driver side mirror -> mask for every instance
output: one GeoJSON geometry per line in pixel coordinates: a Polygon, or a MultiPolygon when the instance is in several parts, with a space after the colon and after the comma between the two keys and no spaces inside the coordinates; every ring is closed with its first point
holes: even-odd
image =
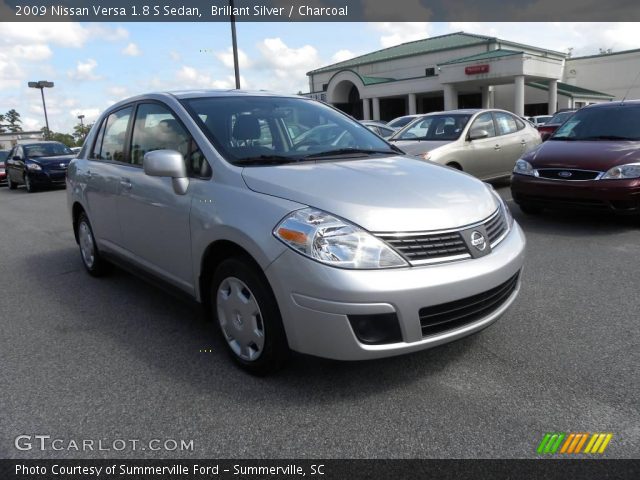
{"type": "Polygon", "coordinates": [[[155,150],[145,154],[143,160],[143,168],[146,175],[160,177],[171,177],[174,191],[177,194],[182,195],[186,194],[189,184],[189,179],[187,175],[185,163],[183,156],[179,152],[172,150],[155,150]]]}
{"type": "Polygon", "coordinates": [[[489,136],[489,132],[483,129],[473,129],[469,134],[469,140],[471,141],[486,138],[490,137],[489,136]]]}

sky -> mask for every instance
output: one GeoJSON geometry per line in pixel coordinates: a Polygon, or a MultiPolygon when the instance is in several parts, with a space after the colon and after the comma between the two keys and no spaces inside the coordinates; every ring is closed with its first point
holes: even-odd
{"type": "MultiPolygon", "coordinates": [[[[230,27],[226,22],[204,23],[0,23],[0,114],[14,108],[21,114],[24,130],[39,130],[45,124],[40,91],[26,87],[28,81],[49,80],[56,86],[45,91],[50,127],[55,132],[71,133],[80,113],[85,115],[85,123],[94,121],[103,110],[118,100],[137,94],[153,91],[198,88],[234,88],[230,27]]],[[[237,30],[242,88],[271,90],[286,93],[308,92],[306,71],[404,42],[460,31],[486,35],[563,52],[572,49],[572,56],[595,54],[602,48],[617,51],[640,48],[640,23],[300,23],[237,23],[237,30]]]]}

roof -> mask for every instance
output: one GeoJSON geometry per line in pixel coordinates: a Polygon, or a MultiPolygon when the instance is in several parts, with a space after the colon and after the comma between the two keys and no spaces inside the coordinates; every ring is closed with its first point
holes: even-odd
{"type": "Polygon", "coordinates": [[[607,53],[603,53],[584,56],[576,57],[571,57],[567,59],[568,61],[588,59],[602,57],[606,57],[625,54],[639,53],[640,49],[630,49],[632,50],[627,50],[607,53]]]}
{"type": "MultiPolygon", "coordinates": [[[[558,82],[557,87],[558,93],[570,97],[594,97],[608,99],[614,98],[614,95],[596,91],[560,82],[558,82]]],[[[532,82],[527,82],[527,85],[536,88],[543,90],[549,90],[549,81],[543,80],[532,82]]]]}
{"type": "Polygon", "coordinates": [[[448,34],[405,43],[366,54],[344,61],[333,64],[308,72],[306,75],[339,69],[350,68],[360,65],[404,57],[444,50],[482,44],[486,44],[498,40],[494,37],[491,37],[461,32],[448,34]]]}
{"type": "Polygon", "coordinates": [[[486,52],[456,59],[438,64],[441,65],[446,65],[466,62],[480,60],[485,60],[503,57],[516,55],[525,53],[523,51],[519,51],[504,49],[497,49],[486,52]]]}

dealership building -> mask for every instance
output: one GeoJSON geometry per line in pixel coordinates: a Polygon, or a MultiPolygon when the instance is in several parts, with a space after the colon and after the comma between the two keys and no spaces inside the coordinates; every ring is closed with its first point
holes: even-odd
{"type": "Polygon", "coordinates": [[[521,44],[493,37],[459,32],[411,42],[373,52],[308,72],[310,93],[306,95],[332,104],[357,118],[390,120],[400,115],[465,108],[502,108],[520,115],[543,115],[564,108],[577,108],[590,104],[625,98],[640,98],[640,88],[636,85],[640,67],[640,50],[604,53],[600,55],[572,58],[566,53],[521,44]]]}

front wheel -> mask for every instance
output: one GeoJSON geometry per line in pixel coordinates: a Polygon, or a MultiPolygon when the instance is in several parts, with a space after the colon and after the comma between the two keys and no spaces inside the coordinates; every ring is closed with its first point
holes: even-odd
{"type": "Polygon", "coordinates": [[[288,357],[289,349],[277,302],[265,277],[253,264],[239,257],[223,261],[215,271],[211,283],[212,313],[217,322],[230,354],[234,361],[249,373],[257,375],[266,375],[280,369],[288,357]]]}
{"type": "Polygon", "coordinates": [[[25,174],[24,179],[25,186],[28,193],[32,193],[36,191],[35,187],[29,175],[27,174],[25,174]]]}

